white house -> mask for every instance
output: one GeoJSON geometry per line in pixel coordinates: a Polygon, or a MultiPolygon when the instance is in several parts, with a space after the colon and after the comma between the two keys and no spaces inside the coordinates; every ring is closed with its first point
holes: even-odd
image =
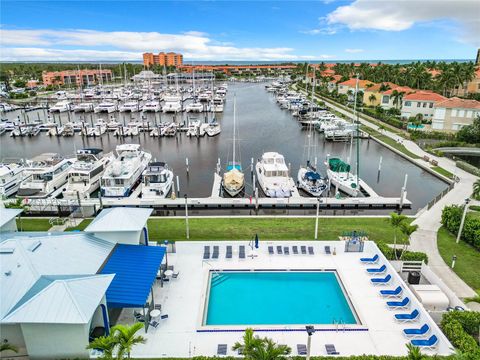
{"type": "Polygon", "coordinates": [[[434,112],[434,107],[436,103],[446,100],[447,98],[439,94],[429,91],[416,91],[416,92],[404,95],[402,101],[402,107],[401,116],[404,118],[414,117],[420,114],[423,116],[423,119],[430,120],[432,119],[434,112]]]}
{"type": "Polygon", "coordinates": [[[432,129],[442,131],[458,131],[464,126],[472,124],[474,119],[480,116],[480,102],[475,100],[469,100],[453,97],[436,104],[435,107],[432,123],[432,129]]]}

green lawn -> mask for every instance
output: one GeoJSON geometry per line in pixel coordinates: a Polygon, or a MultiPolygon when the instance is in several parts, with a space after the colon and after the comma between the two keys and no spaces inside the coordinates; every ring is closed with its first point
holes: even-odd
{"type": "Polygon", "coordinates": [[[84,219],[79,225],[75,227],[69,227],[64,231],[78,231],[78,230],[82,231],[94,220],[92,219],[84,219]]]}
{"type": "Polygon", "coordinates": [[[406,149],[403,145],[397,142],[393,139],[385,135],[384,135],[377,131],[366,126],[361,125],[361,129],[366,132],[373,136],[379,140],[401,152],[409,157],[413,159],[419,159],[420,157],[406,149]]]}
{"type": "Polygon", "coordinates": [[[456,237],[442,227],[439,231],[437,237],[437,245],[440,253],[444,261],[450,266],[454,254],[457,258],[454,269],[455,273],[467,283],[471,287],[478,292],[480,291],[480,274],[478,271],[478,266],[480,263],[480,252],[469,245],[462,241],[456,244],[456,237]]]}
{"type": "Polygon", "coordinates": [[[450,172],[441,167],[437,166],[435,166],[431,168],[431,169],[448,178],[451,179],[453,178],[453,174],[450,172]]]}
{"type": "Polygon", "coordinates": [[[49,219],[39,218],[34,218],[21,217],[21,218],[16,220],[18,230],[21,231],[46,231],[50,229],[51,228],[51,224],[49,223],[49,219]]]}

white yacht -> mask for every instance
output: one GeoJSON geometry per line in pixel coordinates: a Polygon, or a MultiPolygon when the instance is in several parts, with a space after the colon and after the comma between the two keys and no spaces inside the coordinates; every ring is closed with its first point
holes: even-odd
{"type": "Polygon", "coordinates": [[[182,112],[181,99],[179,96],[167,96],[165,98],[164,97],[165,103],[162,108],[163,113],[173,113],[182,112]]]}
{"type": "Polygon", "coordinates": [[[92,112],[94,111],[94,107],[93,103],[85,102],[84,103],[80,103],[73,106],[73,110],[75,113],[80,112],[92,112]]]}
{"type": "Polygon", "coordinates": [[[214,112],[223,112],[224,108],[224,103],[223,98],[219,97],[220,96],[215,96],[213,99],[211,106],[211,111],[214,112]]]}
{"type": "Polygon", "coordinates": [[[143,172],[152,158],[151,154],[142,150],[139,144],[123,144],[116,147],[117,158],[109,164],[101,180],[101,195],[107,197],[128,197],[131,193],[134,187],[140,179],[143,172]]]}
{"type": "Polygon", "coordinates": [[[280,198],[291,197],[295,189],[295,184],[293,180],[289,175],[289,170],[282,155],[276,152],[265,152],[256,164],[256,169],[257,179],[259,184],[266,196],[280,198]]]}
{"type": "Polygon", "coordinates": [[[97,113],[105,112],[109,113],[117,111],[118,108],[116,104],[112,102],[101,102],[95,107],[94,108],[94,112],[97,113]]]}
{"type": "Polygon", "coordinates": [[[145,199],[165,198],[171,190],[173,182],[174,175],[173,173],[164,162],[151,162],[144,171],[142,175],[142,186],[141,197],[145,199]]]}
{"type": "Polygon", "coordinates": [[[59,101],[49,109],[49,112],[53,113],[54,112],[60,112],[58,113],[70,111],[72,108],[72,103],[69,101],[59,101]]]}
{"type": "Polygon", "coordinates": [[[23,178],[24,166],[21,161],[15,162],[9,162],[5,161],[0,164],[0,197],[5,198],[10,196],[17,192],[20,184],[23,178]]]}
{"type": "Polygon", "coordinates": [[[151,101],[147,101],[142,108],[142,111],[145,112],[157,112],[161,111],[161,106],[158,100],[151,100],[151,101]]]}
{"type": "Polygon", "coordinates": [[[92,127],[88,128],[87,131],[86,136],[89,137],[98,137],[103,135],[107,131],[107,127],[105,123],[97,123],[92,127]]]}
{"type": "Polygon", "coordinates": [[[69,169],[76,159],[66,159],[55,153],[45,153],[35,157],[30,160],[27,160],[24,172],[24,178],[19,187],[17,196],[28,198],[44,198],[50,195],[57,190],[62,188],[66,184],[69,169]]]}
{"type": "Polygon", "coordinates": [[[322,195],[328,187],[325,181],[315,168],[307,161],[307,166],[301,166],[298,172],[297,180],[298,184],[298,187],[302,189],[309,194],[315,197],[318,197],[322,195]]]}
{"type": "Polygon", "coordinates": [[[86,199],[90,198],[91,194],[100,187],[100,179],[104,172],[107,165],[115,159],[112,153],[102,157],[102,149],[88,148],[86,149],[77,150],[76,156],[77,160],[72,166],[68,174],[68,180],[65,191],[63,193],[63,197],[67,199],[86,199]]]}
{"type": "Polygon", "coordinates": [[[215,121],[214,121],[209,124],[208,125],[205,130],[206,134],[210,137],[212,137],[220,134],[221,130],[220,124],[219,124],[215,121]]]}
{"type": "Polygon", "coordinates": [[[140,107],[138,101],[126,101],[121,107],[120,105],[119,111],[122,112],[136,112],[140,111],[140,107]]]}
{"type": "Polygon", "coordinates": [[[195,103],[195,102],[187,105],[185,110],[188,114],[188,112],[192,112],[196,113],[203,112],[204,108],[204,106],[200,103],[195,103]]]}
{"type": "Polygon", "coordinates": [[[327,173],[330,183],[339,190],[353,197],[358,196],[360,191],[359,186],[357,186],[357,177],[353,175],[350,171],[351,169],[350,165],[338,158],[329,158],[326,163],[327,169],[327,173]]]}

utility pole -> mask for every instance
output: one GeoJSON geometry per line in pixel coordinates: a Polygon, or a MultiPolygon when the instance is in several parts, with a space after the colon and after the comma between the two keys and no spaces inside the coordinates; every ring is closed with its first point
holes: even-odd
{"type": "Polygon", "coordinates": [[[470,201],[470,199],[468,198],[466,199],[465,200],[464,210],[463,212],[461,221],[457,236],[456,243],[458,244],[460,240],[464,224],[464,223],[468,209],[468,205],[470,201]]]}

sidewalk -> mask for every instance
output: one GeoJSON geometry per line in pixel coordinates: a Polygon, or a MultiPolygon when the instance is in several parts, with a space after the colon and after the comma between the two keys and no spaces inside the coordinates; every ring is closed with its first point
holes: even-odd
{"type": "MultiPolygon", "coordinates": [[[[445,206],[454,204],[458,205],[463,204],[465,199],[471,195],[473,183],[477,180],[475,176],[456,167],[455,162],[447,158],[434,156],[422,150],[417,144],[410,140],[407,140],[387,130],[380,130],[378,126],[366,120],[359,118],[361,123],[403,144],[405,148],[421,158],[426,155],[431,159],[435,159],[441,167],[455,175],[460,179],[451,191],[447,193],[444,197],[428,210],[422,212],[413,223],[418,225],[418,230],[413,233],[409,250],[423,252],[427,254],[429,259],[429,265],[433,272],[442,279],[447,286],[460,298],[471,297],[476,295],[475,291],[468,286],[462,279],[457,276],[447,264],[443,260],[437,248],[437,233],[441,225],[441,216],[442,210],[445,206]]],[[[335,105],[329,100],[316,95],[317,99],[324,102],[327,106],[348,117],[354,119],[353,114],[335,105]]],[[[413,162],[423,165],[425,165],[424,159],[413,159],[413,162]]]]}

